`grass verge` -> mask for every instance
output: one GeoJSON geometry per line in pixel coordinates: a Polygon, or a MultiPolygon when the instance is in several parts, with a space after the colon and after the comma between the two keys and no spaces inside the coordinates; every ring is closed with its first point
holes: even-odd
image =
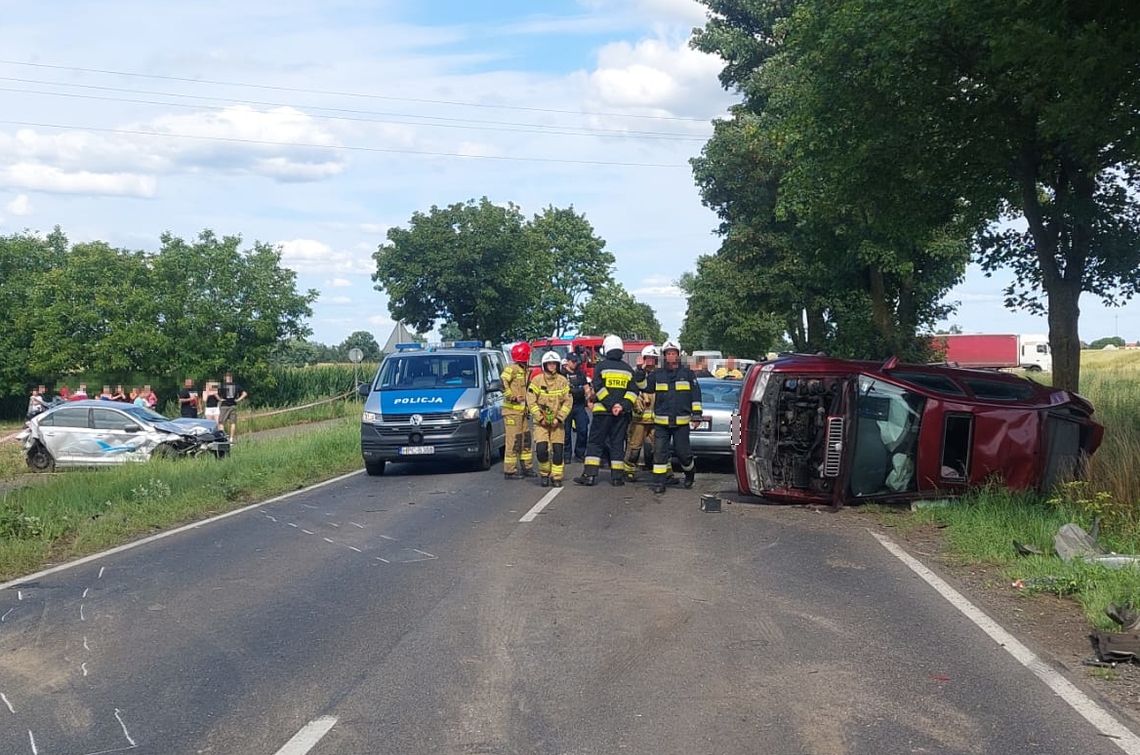
{"type": "MultiPolygon", "coordinates": [[[[952,556],[966,563],[978,563],[996,566],[1009,584],[1021,579],[1024,594],[1045,593],[1071,597],[1079,603],[1091,624],[1103,629],[1117,628],[1103,611],[1111,603],[1140,606],[1140,569],[1114,570],[1080,561],[1064,562],[1055,555],[1019,557],[1013,546],[1013,540],[1034,546],[1046,554],[1054,554],[1053,538],[1059,528],[1069,522],[1076,522],[1087,530],[1091,528],[1093,515],[1060,499],[1043,500],[1037,496],[1013,493],[999,488],[990,488],[945,507],[921,509],[905,520],[904,527],[925,524],[944,525],[949,549],[952,556]]],[[[1101,534],[1100,543],[1106,549],[1122,553],[1138,553],[1138,536],[1110,531],[1101,534]]]]}
{"type": "MultiPolygon", "coordinates": [[[[350,398],[312,407],[303,408],[266,415],[239,410],[237,422],[237,432],[239,436],[249,433],[289,426],[299,425],[351,416],[358,417],[362,409],[362,404],[350,398]]],[[[279,411],[289,407],[280,407],[270,410],[266,408],[258,412],[279,411]]]]}
{"type": "Polygon", "coordinates": [[[200,519],[348,472],[360,466],[358,423],[346,419],[343,423],[283,438],[252,439],[235,447],[233,454],[222,460],[203,458],[129,464],[113,468],[65,473],[44,484],[17,490],[0,497],[0,580],[10,579],[48,564],[89,554],[178,524],[200,519]]]}

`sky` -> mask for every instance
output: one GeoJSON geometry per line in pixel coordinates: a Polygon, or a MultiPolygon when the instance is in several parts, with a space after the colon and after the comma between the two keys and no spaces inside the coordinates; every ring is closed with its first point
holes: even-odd
{"type": "MultiPolygon", "coordinates": [[[[300,286],[320,291],[310,323],[314,340],[336,344],[354,330],[369,330],[383,343],[393,326],[383,294],[372,288],[373,254],[389,227],[405,224],[415,211],[485,196],[498,203],[515,202],[529,217],[550,205],[582,211],[616,258],[615,277],[655,309],[666,331],[679,333],[686,302],[673,281],[718,246],[715,215],[702,206],[688,164],[735,97],[719,87],[719,59],[693,51],[687,43],[693,27],[703,24],[704,8],[694,0],[500,0],[484,4],[465,0],[264,0],[226,1],[111,0],[102,4],[59,0],[51,3],[5,2],[0,34],[0,234],[61,226],[73,241],[100,239],[129,248],[154,249],[165,230],[188,238],[204,228],[281,245],[284,264],[297,272],[300,286]]],[[[950,320],[969,332],[1046,333],[1045,319],[1005,309],[1000,293],[1008,278],[973,269],[947,299],[962,303],[950,320]]],[[[1087,340],[1118,332],[1130,341],[1140,338],[1140,304],[1109,310],[1087,295],[1082,302],[1081,336],[1087,340]]]]}

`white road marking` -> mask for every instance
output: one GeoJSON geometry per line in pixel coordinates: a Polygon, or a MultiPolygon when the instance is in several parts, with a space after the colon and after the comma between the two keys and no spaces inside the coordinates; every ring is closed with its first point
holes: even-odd
{"type": "MultiPolygon", "coordinates": [[[[101,579],[103,577],[105,570],[106,566],[101,566],[98,573],[97,578],[97,579],[101,579]]],[[[89,557],[89,558],[93,558],[96,556],[91,556],[93,557],[89,557]]],[[[61,568],[61,569],[66,567],[58,567],[61,568]]]]}
{"type": "Polygon", "coordinates": [[[319,508],[316,506],[311,505],[302,503],[301,506],[310,509],[315,510],[319,508]]]}
{"type": "Polygon", "coordinates": [[[15,713],[14,709],[11,703],[4,693],[0,693],[0,698],[8,709],[13,716],[15,713]]]}
{"type": "Polygon", "coordinates": [[[17,591],[18,599],[20,601],[22,601],[23,597],[21,589],[17,591]]]}
{"type": "Polygon", "coordinates": [[[438,557],[434,555],[422,550],[413,548],[412,550],[422,555],[423,555],[429,559],[435,559],[438,557]]]}
{"type": "Polygon", "coordinates": [[[31,749],[33,755],[38,755],[38,748],[37,748],[33,732],[29,728],[28,733],[31,749]]]}
{"type": "Polygon", "coordinates": [[[387,540],[395,542],[397,541],[397,538],[392,537],[387,535],[381,534],[380,537],[387,540]]]}
{"type": "Polygon", "coordinates": [[[1043,662],[1028,648],[927,567],[907,553],[889,538],[878,533],[870,532],[884,548],[901,561],[1044,683],[1058,696],[1093,726],[1099,734],[1108,738],[1128,755],[1140,755],[1140,738],[1053,668],[1043,662]]]}
{"type": "Polygon", "coordinates": [[[545,495],[525,514],[517,521],[522,522],[530,522],[534,521],[538,514],[542,512],[550,502],[565,488],[554,488],[545,495]]]}
{"type": "Polygon", "coordinates": [[[120,724],[124,736],[132,748],[137,746],[135,741],[131,736],[122,718],[120,709],[115,708],[115,716],[120,724]]]}
{"type": "Polygon", "coordinates": [[[337,718],[332,716],[323,716],[308,723],[289,740],[275,755],[305,755],[330,731],[337,722],[337,718]]]}
{"type": "MultiPolygon", "coordinates": [[[[65,563],[8,581],[0,584],[0,590],[14,588],[19,585],[86,564],[160,540],[214,523],[243,513],[330,485],[340,482],[363,473],[363,469],[342,475],[256,503],[156,534],[65,563]]],[[[102,577],[105,567],[100,567],[99,578],[102,577]]]]}
{"type": "Polygon", "coordinates": [[[377,561],[378,561],[382,562],[386,564],[390,564],[390,561],[386,559],[379,557],[375,557],[377,561]]]}
{"type": "Polygon", "coordinates": [[[323,537],[322,539],[326,542],[331,544],[335,544],[335,542],[331,539],[327,537],[323,537]]]}
{"type": "Polygon", "coordinates": [[[84,604],[81,603],[79,609],[80,619],[81,621],[85,621],[85,610],[84,604]]]}
{"type": "Polygon", "coordinates": [[[349,521],[349,524],[355,527],[362,529],[366,528],[365,527],[364,525],[354,522],[349,521]]]}
{"type": "Polygon", "coordinates": [[[334,527],[335,528],[339,528],[340,526],[340,524],[333,522],[329,522],[330,526],[334,527]]]}
{"type": "Polygon", "coordinates": [[[272,516],[273,515],[266,514],[265,516],[271,521],[275,523],[278,521],[277,518],[272,516]]]}
{"type": "Polygon", "coordinates": [[[89,592],[90,587],[86,588],[85,588],[82,594],[81,598],[86,598],[89,592]]]}
{"type": "Polygon", "coordinates": [[[294,528],[298,528],[299,526],[298,524],[291,522],[290,522],[286,524],[289,524],[287,525],[294,528]]]}
{"type": "Polygon", "coordinates": [[[81,668],[82,674],[85,678],[88,674],[88,672],[87,665],[84,661],[84,663],[81,663],[81,668]]]}
{"type": "Polygon", "coordinates": [[[363,551],[355,546],[349,545],[347,547],[352,550],[358,553],[363,553],[363,551]]]}
{"type": "Polygon", "coordinates": [[[302,528],[301,531],[306,534],[312,535],[316,534],[313,532],[302,528]]]}
{"type": "Polygon", "coordinates": [[[83,646],[86,651],[90,651],[90,648],[88,643],[88,639],[85,635],[83,638],[83,646]]]}
{"type": "Polygon", "coordinates": [[[9,614],[10,615],[15,609],[15,607],[9,609],[1,616],[0,617],[0,622],[1,622],[5,621],[9,614]]]}

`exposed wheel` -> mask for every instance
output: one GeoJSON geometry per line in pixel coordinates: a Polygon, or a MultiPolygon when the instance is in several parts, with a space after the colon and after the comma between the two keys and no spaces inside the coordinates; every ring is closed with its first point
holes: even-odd
{"type": "Polygon", "coordinates": [[[1037,364],[1033,364],[1025,366],[1026,372],[1042,372],[1042,367],[1037,364]]]}
{"type": "Polygon", "coordinates": [[[54,467],[55,463],[54,459],[50,453],[41,443],[37,442],[27,453],[26,460],[28,466],[37,471],[51,471],[54,467]]]}
{"type": "Polygon", "coordinates": [[[179,457],[181,453],[168,443],[162,443],[155,447],[151,454],[151,459],[157,459],[172,460],[179,457]]]}
{"type": "Polygon", "coordinates": [[[490,469],[492,465],[491,429],[487,427],[480,442],[479,455],[476,465],[477,470],[481,471],[485,471],[490,469]]]}
{"type": "Polygon", "coordinates": [[[365,461],[365,469],[368,476],[383,476],[386,468],[386,461],[381,460],[379,461],[365,461]]]}

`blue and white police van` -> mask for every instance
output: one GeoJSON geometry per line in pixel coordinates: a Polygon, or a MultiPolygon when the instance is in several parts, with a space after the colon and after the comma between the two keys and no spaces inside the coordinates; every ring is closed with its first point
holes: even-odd
{"type": "Polygon", "coordinates": [[[383,360],[372,383],[359,386],[360,394],[366,398],[361,423],[361,449],[366,472],[373,476],[383,475],[387,463],[442,459],[469,461],[478,469],[490,469],[494,454],[501,454],[505,443],[505,432],[502,414],[503,388],[500,377],[506,364],[502,351],[484,347],[477,341],[461,341],[448,348],[425,348],[419,344],[399,344],[396,351],[383,360]]]}

